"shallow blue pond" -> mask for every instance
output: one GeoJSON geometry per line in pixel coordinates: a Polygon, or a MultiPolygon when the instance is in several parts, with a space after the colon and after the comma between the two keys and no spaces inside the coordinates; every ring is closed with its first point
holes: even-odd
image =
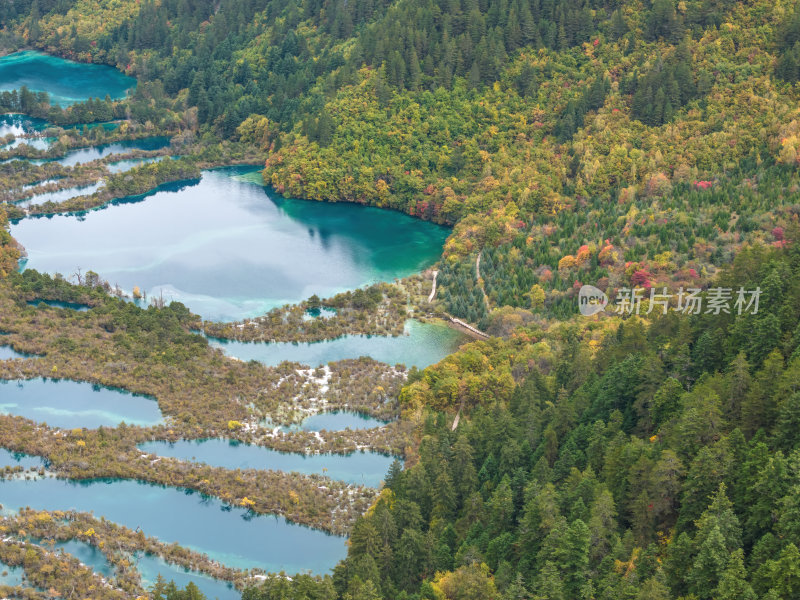
{"type": "MultiPolygon", "coordinates": [[[[115,571],[113,567],[107,560],[104,554],[96,547],[82,541],[73,539],[73,540],[54,542],[53,548],[62,550],[66,553],[76,558],[95,572],[107,578],[114,577],[115,571]]],[[[36,541],[45,547],[49,547],[49,544],[36,541]]]]}
{"type": "Polygon", "coordinates": [[[4,448],[0,448],[0,468],[8,466],[11,467],[21,467],[24,469],[44,467],[46,463],[41,457],[33,456],[19,452],[12,452],[4,448]]]}
{"type": "Polygon", "coordinates": [[[209,338],[210,345],[219,348],[228,356],[247,361],[254,360],[274,367],[284,361],[292,361],[315,367],[341,360],[369,356],[380,362],[394,365],[400,363],[408,367],[424,368],[439,361],[456,350],[468,338],[460,332],[441,323],[424,323],[410,319],[405,326],[405,334],[401,336],[367,336],[347,335],[336,339],[305,343],[281,343],[241,342],[216,338],[209,338]]]}
{"type": "Polygon", "coordinates": [[[0,561],[0,584],[10,586],[18,586],[23,584],[23,580],[24,572],[23,568],[19,566],[11,567],[0,561]]]}
{"type": "Polygon", "coordinates": [[[155,441],[142,444],[138,447],[144,452],[231,469],[259,469],[322,475],[350,483],[378,487],[383,480],[395,458],[374,452],[356,452],[348,455],[332,454],[310,455],[280,452],[273,449],[247,444],[232,440],[216,439],[182,440],[175,442],[155,441]]]}
{"type": "Polygon", "coordinates": [[[7,360],[21,358],[28,358],[34,356],[24,353],[18,352],[11,347],[6,345],[0,345],[0,360],[7,360]]]}
{"type": "Polygon", "coordinates": [[[133,425],[152,426],[163,421],[157,402],[147,397],[135,395],[125,391],[97,386],[88,383],[65,380],[32,379],[22,380],[0,381],[0,413],[24,417],[39,422],[46,422],[49,426],[67,429],[84,427],[115,426],[122,422],[133,425]]]}
{"type": "Polygon", "coordinates": [[[75,482],[52,478],[41,478],[33,480],[0,480],[0,501],[5,509],[17,510],[25,505],[37,510],[75,510],[93,513],[133,529],[140,528],[148,535],[154,536],[167,543],[176,542],[230,566],[241,568],[262,568],[269,572],[295,573],[308,570],[314,573],[326,573],[346,554],[345,538],[329,535],[323,532],[291,523],[278,516],[256,515],[241,508],[225,506],[218,499],[182,489],[154,485],[128,480],[94,480],[86,482],[75,482]]]}
{"type": "Polygon", "coordinates": [[[376,419],[370,416],[355,412],[349,411],[331,411],[320,413],[310,416],[303,420],[299,426],[292,426],[287,429],[298,428],[304,431],[339,431],[347,429],[355,430],[364,429],[370,429],[383,426],[388,422],[376,419]]]}
{"type": "MultiPolygon", "coordinates": [[[[12,133],[16,137],[26,134],[34,134],[43,131],[48,125],[47,121],[34,117],[17,113],[7,113],[0,115],[0,138],[12,133]]],[[[2,91],[2,84],[0,84],[0,91],[2,91]]],[[[4,60],[0,58],[0,63],[4,60]]]]}

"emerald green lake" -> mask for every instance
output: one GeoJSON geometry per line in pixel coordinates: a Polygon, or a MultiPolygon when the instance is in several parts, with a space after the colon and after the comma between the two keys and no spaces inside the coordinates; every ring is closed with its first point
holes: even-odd
{"type": "Polygon", "coordinates": [[[136,80],[109,66],[79,63],[29,50],[10,54],[0,58],[0,91],[18,90],[24,86],[33,91],[44,91],[49,94],[51,103],[64,107],[91,98],[103,98],[107,95],[114,99],[124,98],[127,91],[136,86],[136,80]]]}
{"type": "Polygon", "coordinates": [[[41,379],[0,381],[0,413],[24,417],[39,422],[46,422],[49,426],[67,429],[85,427],[115,426],[122,422],[133,425],[152,426],[163,421],[157,402],[153,399],[119,390],[95,386],[89,383],[64,380],[47,380],[41,379]]]}
{"type": "Polygon", "coordinates": [[[73,273],[77,267],[94,270],[111,283],[131,291],[135,285],[152,297],[163,293],[164,299],[180,301],[207,320],[235,320],[263,314],[272,308],[304,299],[314,294],[324,297],[376,281],[388,281],[417,272],[438,260],[449,229],[395,212],[350,204],[334,204],[284,198],[243,176],[256,171],[241,168],[204,171],[201,180],[160,190],[84,214],[24,219],[11,226],[11,233],[29,252],[22,266],[50,273],[73,273]]]}
{"type": "Polygon", "coordinates": [[[456,350],[467,339],[464,334],[443,324],[431,323],[410,320],[405,323],[405,334],[401,336],[363,336],[349,335],[331,340],[307,343],[276,343],[242,342],[209,337],[210,345],[219,348],[228,356],[247,361],[254,360],[274,367],[284,361],[292,361],[314,367],[341,360],[369,356],[378,361],[394,365],[399,363],[409,367],[424,368],[439,361],[456,350]]]}
{"type": "Polygon", "coordinates": [[[206,439],[204,440],[181,440],[177,442],[153,441],[137,446],[144,452],[231,469],[261,469],[324,475],[333,479],[378,488],[395,458],[372,452],[356,452],[348,455],[334,454],[309,455],[280,452],[272,449],[224,439],[206,439]]]}
{"type": "Polygon", "coordinates": [[[130,480],[98,480],[75,482],[52,478],[40,478],[33,480],[0,480],[0,503],[5,509],[18,510],[25,505],[37,510],[74,510],[91,512],[132,529],[139,527],[148,535],[154,536],[167,543],[177,542],[227,565],[242,568],[261,568],[271,572],[295,573],[308,570],[314,573],[326,573],[346,554],[345,539],[291,523],[279,516],[257,515],[238,507],[225,506],[217,499],[183,489],[158,486],[130,480]]]}

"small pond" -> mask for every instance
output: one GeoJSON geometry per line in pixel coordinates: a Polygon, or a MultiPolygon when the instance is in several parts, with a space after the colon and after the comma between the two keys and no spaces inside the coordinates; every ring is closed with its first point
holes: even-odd
{"type": "Polygon", "coordinates": [[[395,458],[374,452],[357,452],[345,455],[337,454],[310,455],[280,452],[273,449],[242,443],[234,440],[214,439],[203,440],[182,440],[175,442],[155,441],[142,444],[138,447],[144,452],[231,469],[263,469],[321,475],[350,483],[378,487],[383,480],[395,458]]]}
{"type": "Polygon", "coordinates": [[[0,381],[0,413],[20,416],[39,422],[46,422],[49,426],[67,429],[84,427],[95,428],[102,426],[114,427],[123,421],[130,425],[152,426],[163,422],[157,402],[150,398],[132,394],[126,391],[93,385],[89,383],[66,380],[39,379],[0,381]]]}
{"type": "Polygon", "coordinates": [[[441,323],[425,323],[410,319],[405,325],[405,334],[400,336],[370,336],[348,335],[331,340],[306,343],[276,343],[246,342],[209,338],[210,345],[221,349],[226,355],[246,361],[255,360],[274,367],[284,361],[293,361],[314,367],[341,360],[369,356],[378,361],[393,365],[401,363],[409,367],[423,368],[435,363],[457,350],[468,338],[462,333],[441,323]]]}

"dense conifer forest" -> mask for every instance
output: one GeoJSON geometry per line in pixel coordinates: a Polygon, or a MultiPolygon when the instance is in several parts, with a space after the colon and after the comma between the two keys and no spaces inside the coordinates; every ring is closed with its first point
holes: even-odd
{"type": "MultiPolygon", "coordinates": [[[[10,0],[0,4],[0,49],[33,48],[75,60],[115,66],[139,81],[127,100],[95,99],[61,110],[30,89],[0,93],[0,112],[19,111],[62,125],[125,119],[138,131],[180,134],[193,156],[109,179],[111,196],[138,192],[171,179],[190,177],[231,148],[264,164],[264,180],[286,196],[389,208],[454,227],[438,266],[438,292],[430,303],[414,297],[417,311],[460,318],[488,334],[431,367],[411,370],[398,396],[398,439],[371,442],[392,449],[403,441],[405,463],[395,462],[380,493],[363,492],[364,514],[332,522],[311,509],[316,481],[282,482],[302,499],[294,502],[250,479],[186,481],[224,497],[227,485],[260,490],[259,511],[280,510],[350,536],[347,556],[329,576],[271,576],[244,591],[243,600],[794,600],[800,593],[800,3],[783,0],[10,0]],[[596,286],[616,302],[622,289],[761,289],[758,314],[578,315],[577,293],[584,283],[596,286]]],[[[182,305],[144,311],[109,297],[100,284],[79,286],[33,274],[15,275],[21,252],[5,228],[6,217],[20,218],[13,208],[0,214],[0,286],[6,306],[22,306],[33,292],[100,307],[88,317],[60,317],[74,338],[61,334],[54,315],[40,320],[31,309],[12,319],[20,348],[54,342],[52,355],[82,376],[76,349],[116,345],[139,366],[146,363],[161,380],[135,384],[153,393],[180,381],[173,412],[188,426],[223,432],[232,395],[262,383],[257,364],[226,365],[193,330],[199,323],[182,305]],[[186,417],[184,393],[203,372],[203,415],[186,417]]],[[[86,438],[95,459],[139,441],[133,430],[86,438]]],[[[346,315],[381,305],[390,317],[406,299],[378,289],[366,309],[362,291],[346,315]]],[[[200,597],[196,588],[179,589],[160,581],[150,595],[168,600],[200,597]]],[[[354,436],[327,444],[348,449],[367,442],[354,436]]],[[[117,475],[127,469],[112,461],[93,470],[117,475]]],[[[47,449],[69,465],[74,447],[47,449]]],[[[42,213],[75,209],[76,203],[42,209],[42,213]]],[[[3,182],[20,174],[0,165],[3,182]]],[[[233,419],[229,436],[246,437],[233,419]]],[[[171,474],[140,474],[160,483],[171,474]]],[[[108,201],[98,193],[80,206],[108,201]]],[[[90,366],[102,372],[99,350],[90,366]]],[[[375,327],[364,317],[358,331],[375,327]]]]}

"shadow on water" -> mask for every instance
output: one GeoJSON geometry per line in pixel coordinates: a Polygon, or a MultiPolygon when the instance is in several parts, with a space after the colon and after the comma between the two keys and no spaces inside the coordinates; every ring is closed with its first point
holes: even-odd
{"type": "Polygon", "coordinates": [[[179,301],[205,319],[226,321],[264,314],[271,309],[315,295],[326,297],[367,284],[409,276],[439,259],[448,229],[389,211],[350,204],[292,200],[277,202],[260,185],[234,180],[233,176],[254,168],[239,168],[204,171],[200,180],[180,181],[106,204],[118,207],[113,211],[100,209],[15,221],[11,233],[29,251],[24,267],[50,273],[74,271],[78,264],[129,291],[137,287],[150,298],[163,294],[166,302],[179,301]],[[300,205],[296,211],[277,206],[300,205]]]}
{"type": "Polygon", "coordinates": [[[31,455],[21,452],[10,451],[4,448],[0,448],[0,469],[7,467],[21,467],[25,469],[33,468],[46,467],[49,465],[49,461],[39,456],[31,455]]]}
{"type": "Polygon", "coordinates": [[[91,307],[85,304],[70,302],[59,301],[44,299],[35,299],[35,300],[26,301],[28,305],[35,306],[37,307],[42,304],[50,307],[73,310],[80,312],[88,311],[91,307]]]}
{"type": "MultiPolygon", "coordinates": [[[[237,181],[262,188],[268,201],[276,208],[281,215],[304,226],[310,240],[318,239],[328,249],[333,238],[345,236],[361,223],[373,225],[373,236],[377,238],[387,233],[391,226],[390,221],[385,224],[381,222],[389,213],[398,219],[416,221],[415,218],[391,208],[379,208],[351,202],[334,202],[300,199],[283,196],[271,185],[265,183],[261,175],[262,166],[240,167],[240,171],[232,173],[237,181]],[[380,227],[374,228],[372,221],[377,221],[380,227]]],[[[433,223],[428,224],[439,229],[447,235],[451,228],[433,223]]],[[[363,243],[363,230],[357,235],[351,235],[350,239],[363,243]]]]}

